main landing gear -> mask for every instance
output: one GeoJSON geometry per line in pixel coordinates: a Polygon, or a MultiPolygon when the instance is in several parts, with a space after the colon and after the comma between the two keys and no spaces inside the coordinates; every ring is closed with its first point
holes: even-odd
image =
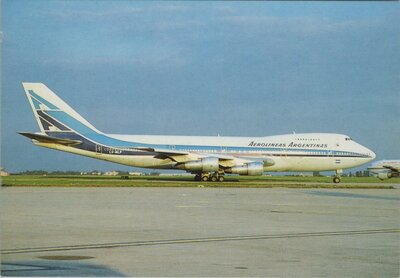
{"type": "Polygon", "coordinates": [[[205,181],[218,182],[222,182],[224,181],[224,177],[223,172],[219,173],[218,172],[214,173],[206,173],[196,174],[194,178],[195,181],[200,181],[207,182],[205,181]]]}
{"type": "Polygon", "coordinates": [[[342,173],[342,169],[338,169],[337,171],[336,169],[336,174],[334,178],[333,177],[333,182],[336,183],[340,183],[341,179],[340,174],[342,173]]]}

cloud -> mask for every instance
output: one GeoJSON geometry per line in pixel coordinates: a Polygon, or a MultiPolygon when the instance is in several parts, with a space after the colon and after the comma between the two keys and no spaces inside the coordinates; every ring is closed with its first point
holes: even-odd
{"type": "Polygon", "coordinates": [[[144,52],[134,53],[121,53],[117,51],[99,55],[100,54],[86,55],[84,58],[78,54],[66,57],[62,55],[43,58],[35,62],[45,66],[62,66],[70,68],[80,67],[85,66],[83,67],[106,66],[114,65],[121,66],[142,66],[146,67],[150,66],[158,68],[165,67],[182,67],[189,64],[189,60],[180,54],[180,48],[165,48],[161,50],[154,49],[152,50],[149,49],[144,52]]]}
{"type": "Polygon", "coordinates": [[[76,20],[76,18],[91,20],[96,20],[101,18],[106,19],[112,17],[117,17],[137,14],[142,13],[145,9],[129,7],[124,9],[102,10],[95,11],[91,10],[59,10],[61,9],[53,10],[43,11],[37,14],[41,16],[55,17],[61,19],[67,19],[76,20]]]}
{"type": "Polygon", "coordinates": [[[222,23],[234,25],[239,27],[246,28],[250,31],[257,31],[261,33],[266,33],[285,32],[296,33],[306,35],[316,35],[324,33],[343,32],[354,29],[369,28],[373,26],[378,26],[381,22],[377,20],[343,20],[341,21],[328,18],[306,16],[308,17],[286,17],[270,16],[248,15],[231,15],[229,16],[224,16],[219,19],[222,23]]]}
{"type": "Polygon", "coordinates": [[[36,14],[40,16],[45,16],[67,20],[76,20],[77,18],[89,20],[100,20],[115,19],[143,14],[156,13],[166,14],[171,13],[182,13],[190,11],[190,6],[173,4],[140,5],[140,7],[135,6],[135,4],[121,5],[120,2],[118,6],[109,2],[104,2],[99,5],[89,5],[80,7],[73,2],[67,2],[62,6],[56,5],[53,10],[50,6],[47,10],[36,11],[36,14]]]}

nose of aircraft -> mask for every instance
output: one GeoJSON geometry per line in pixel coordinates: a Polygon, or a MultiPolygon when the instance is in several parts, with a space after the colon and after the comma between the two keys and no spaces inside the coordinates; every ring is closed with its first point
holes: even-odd
{"type": "Polygon", "coordinates": [[[371,150],[367,148],[365,148],[366,150],[366,154],[370,157],[370,161],[374,160],[376,158],[376,154],[371,150]]]}
{"type": "Polygon", "coordinates": [[[368,158],[368,161],[371,161],[375,159],[376,158],[376,154],[371,150],[364,146],[360,144],[358,144],[359,148],[360,148],[360,152],[366,156],[368,156],[365,158],[368,158]]]}

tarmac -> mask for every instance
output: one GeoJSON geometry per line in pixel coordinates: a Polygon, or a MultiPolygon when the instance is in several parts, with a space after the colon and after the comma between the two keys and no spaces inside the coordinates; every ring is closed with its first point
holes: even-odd
{"type": "Polygon", "coordinates": [[[1,192],[1,276],[104,276],[235,277],[253,276],[262,277],[344,277],[400,277],[400,190],[397,184],[396,189],[356,189],[218,188],[103,188],[2,187],[1,192]]]}

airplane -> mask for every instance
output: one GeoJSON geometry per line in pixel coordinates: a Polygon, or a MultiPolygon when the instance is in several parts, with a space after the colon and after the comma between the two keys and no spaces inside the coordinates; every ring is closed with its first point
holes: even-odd
{"type": "Polygon", "coordinates": [[[378,178],[382,180],[387,179],[394,177],[398,177],[400,176],[399,171],[400,173],[400,160],[381,160],[372,164],[371,166],[367,168],[371,173],[376,174],[378,178]]]}
{"type": "Polygon", "coordinates": [[[342,169],[356,167],[369,162],[375,158],[375,153],[369,149],[357,143],[347,135],[324,133],[313,133],[293,134],[259,137],[196,136],[132,135],[108,134],[102,132],[97,129],[74,110],[44,84],[23,82],[22,84],[41,132],[18,132],[24,136],[30,138],[35,145],[130,166],[155,169],[174,169],[184,170],[193,174],[196,181],[202,181],[223,182],[225,174],[234,174],[254,176],[259,176],[266,172],[287,172],[336,171],[332,182],[339,183],[342,169]]]}

